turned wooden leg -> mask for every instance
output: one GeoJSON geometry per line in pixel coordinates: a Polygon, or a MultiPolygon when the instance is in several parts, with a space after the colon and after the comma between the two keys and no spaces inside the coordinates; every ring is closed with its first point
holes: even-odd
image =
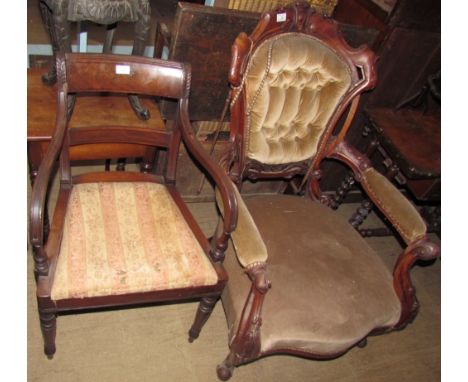
{"type": "Polygon", "coordinates": [[[330,206],[332,209],[337,209],[341,204],[344,199],[355,182],[354,175],[350,172],[341,183],[339,187],[337,189],[334,196],[330,201],[331,201],[330,206]]]}
{"type": "Polygon", "coordinates": [[[39,311],[40,323],[44,341],[44,351],[48,358],[52,359],[56,351],[55,341],[56,333],[56,313],[44,312],[39,311]]]}
{"type": "Polygon", "coordinates": [[[193,342],[199,335],[202,328],[208,319],[212,312],[215,304],[220,296],[215,297],[205,297],[201,299],[196,315],[194,322],[189,332],[189,342],[193,342]]]}
{"type": "Polygon", "coordinates": [[[126,162],[126,158],[118,158],[116,167],[116,171],[125,171],[126,162]]]}
{"type": "Polygon", "coordinates": [[[151,173],[153,172],[154,164],[156,159],[156,155],[157,149],[156,149],[152,147],[148,147],[144,156],[140,164],[140,172],[145,173],[151,173]]]}
{"type": "Polygon", "coordinates": [[[372,208],[372,202],[368,199],[364,199],[361,204],[361,205],[352,216],[349,220],[349,223],[356,229],[360,226],[367,217],[369,214],[372,208]]]}

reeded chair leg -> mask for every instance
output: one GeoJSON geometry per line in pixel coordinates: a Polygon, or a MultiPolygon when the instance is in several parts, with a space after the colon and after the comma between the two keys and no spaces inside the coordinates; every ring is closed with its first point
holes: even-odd
{"type": "Polygon", "coordinates": [[[41,329],[43,335],[44,343],[44,351],[48,358],[52,359],[56,351],[55,341],[56,333],[56,314],[48,312],[39,312],[40,321],[41,329]]]}
{"type": "Polygon", "coordinates": [[[202,328],[208,319],[212,312],[215,304],[220,296],[215,297],[205,297],[201,299],[196,315],[194,322],[189,332],[189,342],[193,342],[199,335],[202,328]]]}

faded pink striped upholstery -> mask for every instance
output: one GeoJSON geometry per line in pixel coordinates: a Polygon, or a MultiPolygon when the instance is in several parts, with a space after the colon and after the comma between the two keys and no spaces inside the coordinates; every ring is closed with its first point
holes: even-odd
{"type": "Polygon", "coordinates": [[[144,182],[130,183],[85,183],[74,186],[69,199],[62,242],[51,293],[52,300],[133,293],[216,284],[218,279],[215,271],[172,198],[164,185],[144,182]]]}

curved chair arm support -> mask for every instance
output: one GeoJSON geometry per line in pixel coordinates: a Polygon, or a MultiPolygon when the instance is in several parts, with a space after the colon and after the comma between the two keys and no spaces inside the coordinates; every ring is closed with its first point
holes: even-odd
{"type": "Polygon", "coordinates": [[[261,351],[261,340],[260,331],[262,323],[261,313],[263,304],[266,294],[272,285],[267,276],[267,264],[263,262],[259,262],[251,265],[246,268],[246,272],[252,282],[250,291],[242,312],[241,319],[237,332],[231,342],[230,347],[231,352],[228,361],[232,365],[239,365],[250,361],[258,357],[261,351]]]}
{"type": "MultiPolygon", "coordinates": [[[[257,263],[262,263],[267,261],[268,255],[266,247],[256,225],[247,208],[237,188],[234,187],[238,205],[238,217],[236,229],[231,234],[232,239],[237,257],[241,265],[245,268],[247,268],[257,263]]],[[[216,201],[224,218],[224,212],[223,201],[218,189],[216,187],[216,201]]]]}
{"type": "Polygon", "coordinates": [[[47,255],[44,249],[44,215],[45,201],[51,174],[54,164],[58,157],[65,134],[67,121],[66,102],[67,98],[65,88],[58,93],[58,111],[56,119],[56,127],[55,132],[49,145],[44,159],[41,163],[36,180],[35,180],[31,198],[30,219],[30,242],[34,249],[34,253],[35,269],[36,275],[47,275],[49,266],[47,255]]]}
{"type": "Polygon", "coordinates": [[[399,233],[407,244],[414,243],[425,236],[427,229],[426,224],[412,203],[384,176],[377,171],[372,167],[368,158],[357,150],[349,145],[344,141],[337,144],[332,152],[328,157],[337,159],[343,161],[351,167],[354,173],[356,180],[359,181],[371,200],[388,219],[399,233]]]}
{"type": "Polygon", "coordinates": [[[228,176],[221,168],[208,154],[203,148],[195,135],[188,116],[188,101],[186,97],[179,101],[179,119],[183,140],[191,154],[199,161],[208,172],[213,179],[220,193],[223,204],[223,210],[224,222],[222,232],[218,229],[213,242],[213,251],[212,255],[215,261],[222,261],[224,258],[224,252],[227,247],[227,243],[231,233],[236,228],[238,211],[238,206],[235,191],[235,187],[228,176]]]}
{"type": "Polygon", "coordinates": [[[415,294],[415,289],[412,284],[410,276],[410,271],[414,263],[419,260],[430,260],[434,259],[440,255],[440,250],[439,246],[429,241],[425,237],[410,244],[399,257],[395,265],[393,273],[393,280],[394,288],[402,304],[402,310],[399,321],[393,328],[400,329],[404,327],[413,320],[417,313],[419,307],[419,303],[415,294]]]}
{"type": "Polygon", "coordinates": [[[399,321],[394,325],[393,329],[401,329],[413,320],[417,313],[419,306],[411,280],[410,271],[415,262],[419,260],[432,260],[440,255],[440,249],[438,245],[428,241],[426,233],[426,224],[414,206],[388,179],[371,167],[370,162],[364,155],[343,141],[337,144],[329,157],[342,160],[352,168],[356,178],[361,184],[373,202],[389,220],[397,230],[408,245],[396,262],[393,273],[393,282],[395,291],[400,300],[402,309],[399,321]]]}

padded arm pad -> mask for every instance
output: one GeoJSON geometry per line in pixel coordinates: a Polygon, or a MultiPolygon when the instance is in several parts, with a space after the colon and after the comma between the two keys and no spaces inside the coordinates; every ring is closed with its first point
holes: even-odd
{"type": "Polygon", "coordinates": [[[340,141],[337,145],[332,143],[333,151],[327,156],[343,161],[352,168],[358,180],[372,201],[388,219],[400,234],[406,243],[410,243],[424,236],[427,230],[426,224],[412,203],[384,176],[378,172],[372,167],[368,158],[345,141],[340,141]]]}
{"type": "MultiPolygon", "coordinates": [[[[256,225],[247,208],[236,186],[234,187],[238,205],[238,217],[236,229],[231,234],[231,236],[238,259],[240,263],[244,268],[259,262],[266,262],[268,256],[266,247],[256,225]]],[[[216,187],[216,201],[222,214],[224,210],[221,195],[216,187]]]]}
{"type": "Polygon", "coordinates": [[[371,167],[361,173],[361,184],[373,202],[386,216],[401,235],[407,244],[412,242],[425,235],[427,227],[424,221],[414,206],[388,179],[373,168],[371,167]]]}

